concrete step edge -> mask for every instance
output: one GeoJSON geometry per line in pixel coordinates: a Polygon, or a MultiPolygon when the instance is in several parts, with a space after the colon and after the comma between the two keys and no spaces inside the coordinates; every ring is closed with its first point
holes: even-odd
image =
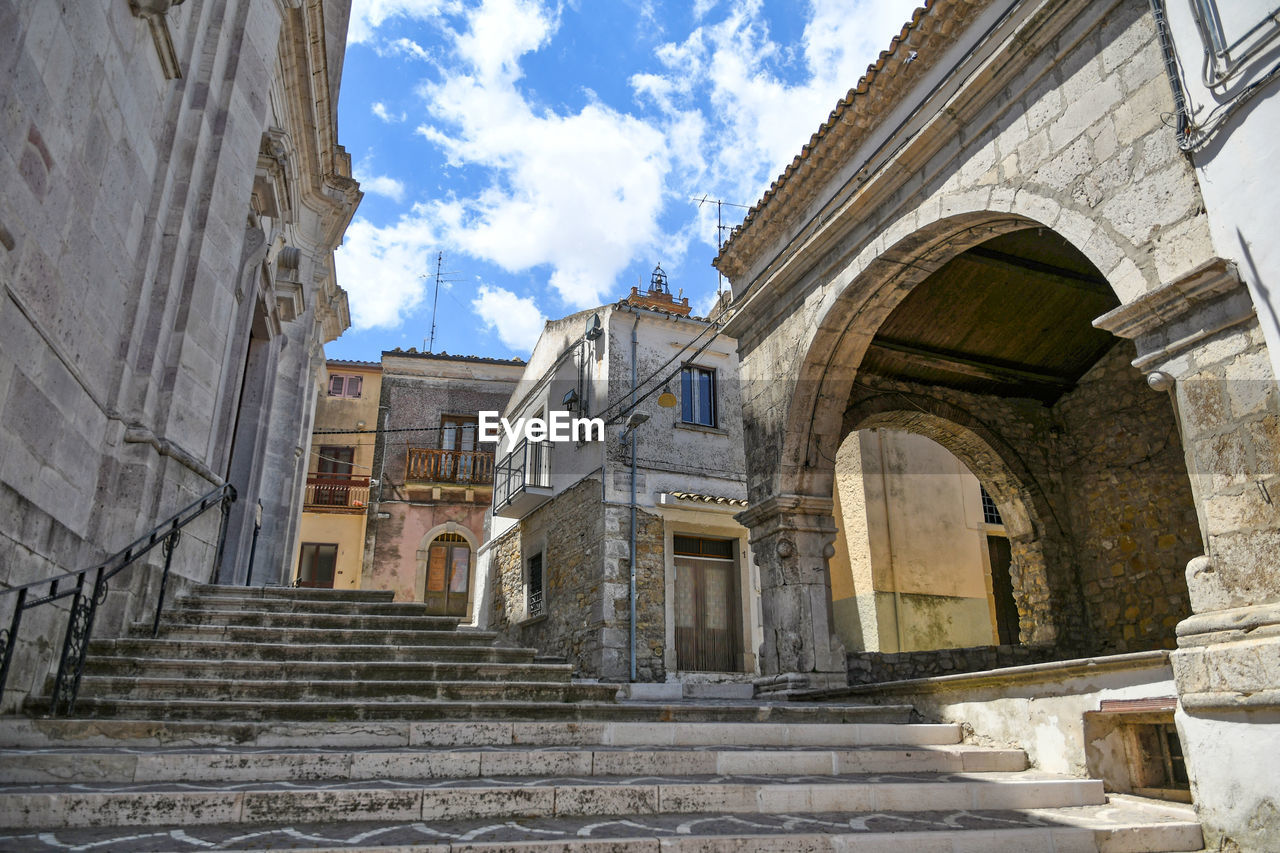
{"type": "Polygon", "coordinates": [[[374,747],[563,746],[664,747],[734,745],[846,748],[878,745],[901,746],[961,746],[961,729],[956,724],[719,722],[462,720],[434,721],[322,722],[302,723],[107,719],[37,719],[11,717],[0,720],[0,743],[9,748],[46,748],[58,746],[157,748],[240,745],[248,748],[297,747],[324,743],[332,747],[374,747]]]}
{"type": "Polygon", "coordinates": [[[750,813],[878,812],[1060,808],[1104,803],[1101,781],[1066,779],[1021,782],[943,781],[899,783],[891,787],[872,783],[768,784],[686,784],[486,786],[439,788],[356,788],[202,791],[0,793],[0,826],[20,828],[50,828],[82,826],[233,823],[259,824],[289,821],[343,822],[370,819],[371,808],[380,820],[445,820],[467,818],[543,817],[691,813],[707,811],[750,813]]]}
{"type": "Polygon", "coordinates": [[[232,783],[341,780],[368,781],[389,778],[420,779],[461,779],[486,777],[633,776],[747,775],[756,776],[846,776],[855,774],[952,773],[1025,773],[1027,760],[1023,751],[951,746],[867,746],[835,748],[750,747],[731,749],[693,747],[654,749],[592,745],[548,747],[489,746],[482,750],[440,749],[287,751],[233,750],[212,752],[131,750],[58,752],[19,751],[0,754],[0,776],[9,785],[110,784],[143,784],[173,782],[232,783]]]}

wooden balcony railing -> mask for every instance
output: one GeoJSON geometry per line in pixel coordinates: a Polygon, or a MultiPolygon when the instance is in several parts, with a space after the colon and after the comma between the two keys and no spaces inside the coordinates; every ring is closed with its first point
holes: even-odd
{"type": "Polygon", "coordinates": [[[494,456],[492,452],[411,448],[407,449],[405,482],[418,482],[490,486],[493,482],[494,456]]]}
{"type": "Polygon", "coordinates": [[[304,501],[304,511],[348,513],[363,513],[369,499],[370,477],[335,473],[313,473],[308,476],[304,501]]]}

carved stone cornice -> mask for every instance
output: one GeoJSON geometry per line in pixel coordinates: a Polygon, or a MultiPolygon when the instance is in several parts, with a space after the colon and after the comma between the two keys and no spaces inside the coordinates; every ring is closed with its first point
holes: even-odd
{"type": "Polygon", "coordinates": [[[1092,325],[1121,337],[1134,340],[1139,354],[1132,365],[1145,372],[1176,357],[1211,336],[1254,317],[1253,303],[1234,263],[1215,257],[1201,264],[1185,275],[1095,319],[1092,325]]]}
{"type": "Polygon", "coordinates": [[[834,521],[832,515],[834,504],[832,499],[802,495],[774,495],[752,505],[749,509],[735,515],[735,520],[752,531],[754,538],[758,531],[760,535],[767,536],[781,529],[823,533],[834,532],[834,521]]]}

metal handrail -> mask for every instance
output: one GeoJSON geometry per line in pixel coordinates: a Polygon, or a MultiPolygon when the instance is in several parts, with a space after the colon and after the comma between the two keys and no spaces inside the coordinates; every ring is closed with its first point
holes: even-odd
{"type": "Polygon", "coordinates": [[[153,625],[152,637],[157,635],[174,550],[181,536],[181,530],[216,505],[220,505],[222,514],[214,566],[222,561],[230,504],[236,500],[236,489],[228,483],[214,489],[155,526],[129,545],[95,566],[0,590],[0,602],[10,595],[17,596],[9,628],[0,630],[0,698],[6,685],[23,612],[74,595],[50,705],[51,715],[71,714],[74,709],[97,607],[106,599],[109,580],[160,545],[163,549],[165,560],[153,625]],[[43,596],[29,600],[29,593],[46,585],[49,591],[43,596]],[[85,582],[90,573],[94,575],[92,592],[85,595],[85,582]]]}

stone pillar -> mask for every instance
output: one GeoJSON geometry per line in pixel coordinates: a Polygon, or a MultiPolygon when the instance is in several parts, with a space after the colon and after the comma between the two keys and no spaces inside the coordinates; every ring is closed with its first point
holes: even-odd
{"type": "Polygon", "coordinates": [[[1189,563],[1186,574],[1193,615],[1178,625],[1178,648],[1171,656],[1179,697],[1176,719],[1187,760],[1194,800],[1205,831],[1206,848],[1249,851],[1280,850],[1280,742],[1280,616],[1280,394],[1250,297],[1231,264],[1216,258],[1179,279],[1096,320],[1095,325],[1136,341],[1139,356],[1133,364],[1146,373],[1152,389],[1172,393],[1207,552],[1189,563]]]}
{"type": "Polygon", "coordinates": [[[773,693],[793,690],[847,685],[846,653],[834,630],[828,559],[834,555],[835,530],[832,499],[786,495],[772,496],[735,517],[750,530],[751,549],[760,572],[761,599],[764,639],[759,655],[761,678],[757,680],[757,693],[773,693]]]}

